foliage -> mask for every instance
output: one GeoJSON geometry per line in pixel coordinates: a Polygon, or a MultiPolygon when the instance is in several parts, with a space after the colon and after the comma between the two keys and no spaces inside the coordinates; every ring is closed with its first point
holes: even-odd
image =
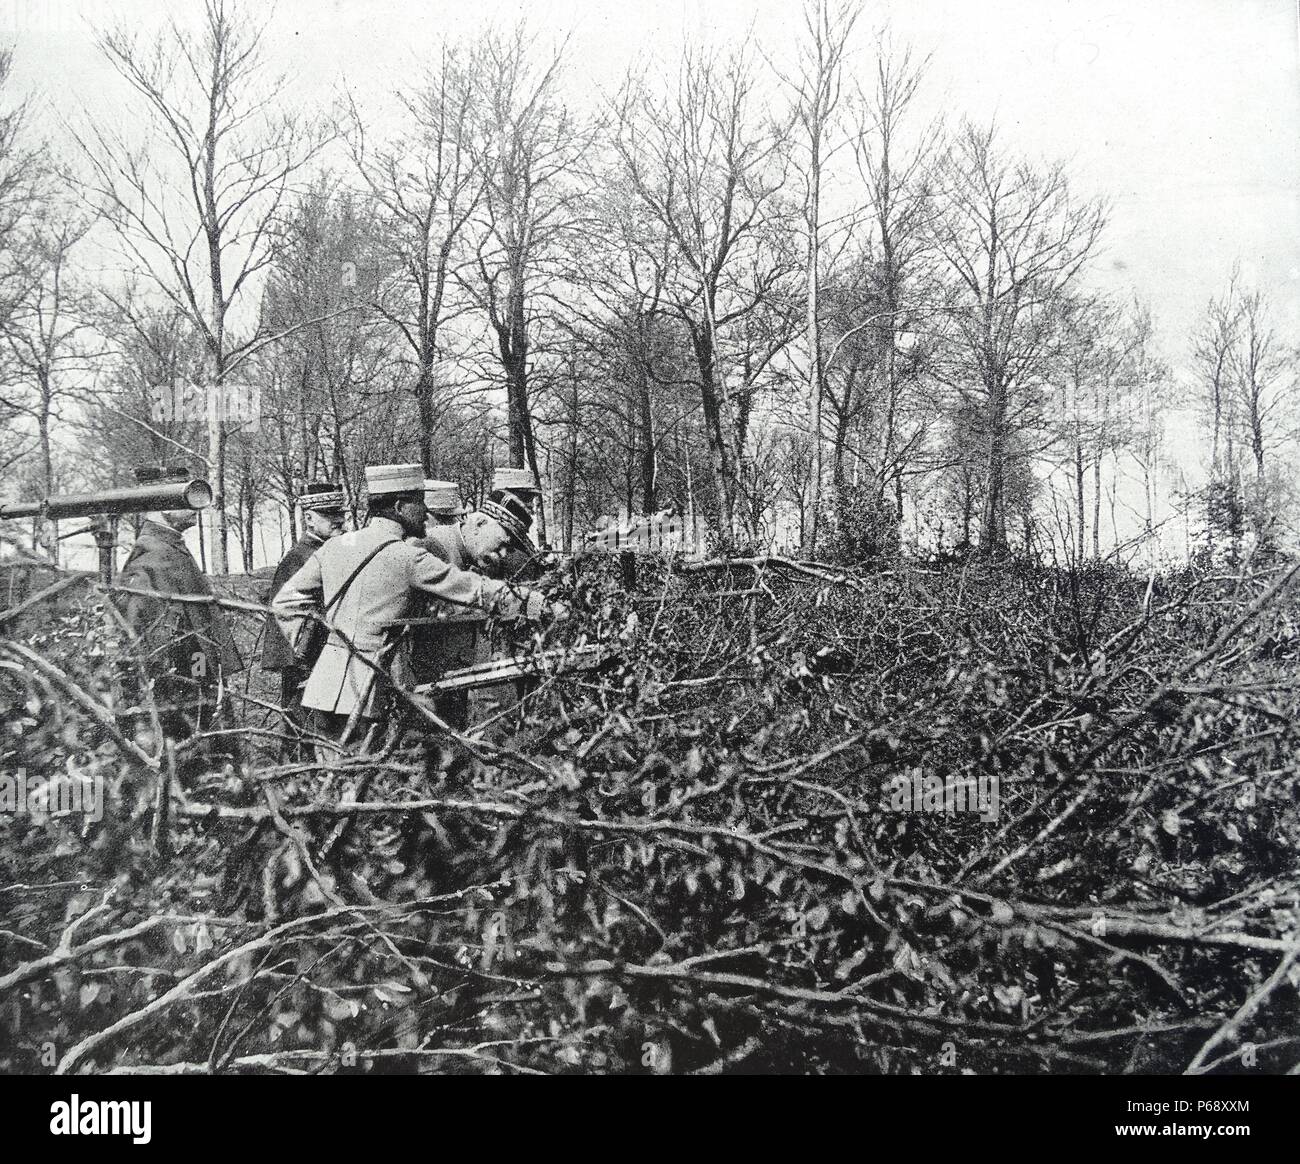
{"type": "MultiPolygon", "coordinates": [[[[623,591],[615,559],[577,560],[558,581],[575,603],[565,643],[598,642],[618,652],[601,670],[541,677],[521,707],[472,739],[439,732],[322,772],[311,764],[277,764],[267,676],[254,676],[234,701],[247,756],[240,771],[180,767],[169,827],[153,840],[159,755],[147,729],[115,739],[125,709],[100,720],[116,692],[100,595],[66,596],[0,645],[3,769],[37,781],[70,769],[103,776],[110,793],[104,818],[3,816],[1,1070],[164,1068],[174,1071],[409,1071],[955,1073],[998,1071],[1166,1072],[1186,1069],[1285,1071],[1296,1061],[1297,806],[1294,764],[1298,609],[1279,565],[1258,576],[1189,572],[1146,580],[1107,566],[1072,572],[968,561],[863,572],[761,559],[728,563],[639,558],[637,592],[623,591]],[[891,809],[893,777],[964,775],[999,779],[999,817],[891,809]],[[349,821],[348,794],[373,807],[349,821]]],[[[248,647],[260,616],[240,614],[248,647]]]]}
{"type": "Polygon", "coordinates": [[[1220,540],[1226,541],[1230,546],[1239,548],[1246,531],[1247,506],[1238,483],[1217,474],[1207,485],[1203,492],[1205,514],[1206,534],[1211,545],[1220,540]]]}
{"type": "Polygon", "coordinates": [[[846,485],[839,486],[836,492],[836,518],[834,540],[834,561],[853,565],[867,563],[897,556],[900,543],[900,524],[897,510],[881,497],[879,489],[868,485],[846,485]]]}

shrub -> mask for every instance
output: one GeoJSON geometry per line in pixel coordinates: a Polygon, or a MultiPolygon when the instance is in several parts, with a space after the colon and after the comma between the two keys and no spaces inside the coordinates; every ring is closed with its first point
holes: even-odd
{"type": "Polygon", "coordinates": [[[577,613],[546,646],[599,641],[616,653],[601,670],[543,676],[521,706],[476,739],[411,738],[333,775],[275,764],[265,676],[236,694],[248,749],[241,773],[214,771],[173,806],[163,854],[153,842],[161,757],[124,748],[91,709],[113,692],[101,607],[93,596],[33,636],[0,644],[5,767],[43,774],[89,764],[115,791],[103,822],[5,817],[3,970],[12,980],[0,1068],[48,1070],[48,1043],[68,1069],[130,1065],[201,1071],[809,1071],[813,1072],[1180,1071],[1191,1064],[1284,1071],[1297,1059],[1291,984],[1269,991],[1230,1034],[1219,1031],[1272,972],[1300,929],[1295,883],[1297,606],[1277,577],[1189,572],[1149,581],[1112,569],[1067,572],[969,561],[864,572],[780,562],[749,566],[643,558],[629,594],[612,559],[579,561],[557,580],[577,613]],[[999,816],[893,809],[892,796],[947,775],[998,781],[999,816]],[[339,808],[344,787],[382,812],[339,808]],[[35,651],[55,670],[34,674],[20,649],[35,651]],[[37,959],[63,949],[54,969],[37,959]]]}

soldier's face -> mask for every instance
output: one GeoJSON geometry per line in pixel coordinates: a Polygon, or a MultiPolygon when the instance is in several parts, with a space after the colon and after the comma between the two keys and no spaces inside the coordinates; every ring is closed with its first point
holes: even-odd
{"type": "Polygon", "coordinates": [[[506,552],[510,544],[510,537],[499,523],[483,515],[479,515],[464,527],[462,534],[469,555],[481,569],[490,572],[504,567],[506,552]]]}
{"type": "Polygon", "coordinates": [[[308,511],[306,515],[306,525],[308,530],[316,536],[327,540],[331,537],[342,532],[345,522],[345,516],[343,512],[332,512],[308,511]]]}

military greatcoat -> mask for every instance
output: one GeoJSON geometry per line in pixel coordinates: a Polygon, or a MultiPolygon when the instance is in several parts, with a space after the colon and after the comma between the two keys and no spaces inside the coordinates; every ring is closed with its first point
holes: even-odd
{"type": "MultiPolygon", "coordinates": [[[[267,597],[267,602],[272,601],[286,583],[324,543],[324,539],[307,531],[289,550],[281,560],[274,574],[267,597]]],[[[290,645],[281,632],[274,616],[267,617],[261,661],[263,669],[284,671],[297,669],[298,662],[290,645]]]]}
{"type": "MultiPolygon", "coordinates": [[[[146,648],[145,664],[147,673],[175,675],[202,688],[215,688],[220,677],[242,670],[245,665],[236,647],[226,617],[217,605],[168,602],[160,598],[125,594],[121,605],[124,615],[146,648]]],[[[211,588],[179,532],[163,524],[146,519],[117,581],[123,587],[186,596],[212,596],[211,588]]]]}
{"type": "Polygon", "coordinates": [[[400,523],[378,516],[362,529],[330,539],[289,580],[271,603],[278,622],[289,643],[295,642],[311,611],[323,608],[368,554],[382,546],[327,616],[333,628],[303,691],[303,706],[344,717],[356,713],[372,719],[379,717],[381,689],[375,672],[386,670],[394,641],[394,623],[409,617],[418,599],[425,595],[463,609],[482,608],[506,617],[539,616],[542,596],[451,566],[415,542],[404,542],[400,523]]]}

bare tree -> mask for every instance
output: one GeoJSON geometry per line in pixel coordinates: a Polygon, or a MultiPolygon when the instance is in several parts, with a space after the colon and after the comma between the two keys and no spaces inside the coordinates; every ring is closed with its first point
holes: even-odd
{"type": "Polygon", "coordinates": [[[825,282],[819,296],[826,330],[837,337],[832,349],[836,358],[823,365],[823,401],[831,421],[831,482],[838,492],[865,462],[863,432],[875,419],[874,383],[879,374],[881,356],[880,329],[864,322],[884,315],[878,296],[873,262],[865,256],[825,282]]]}
{"type": "Polygon", "coordinates": [[[589,402],[591,413],[617,413],[617,428],[630,439],[621,442],[623,452],[636,461],[624,467],[639,487],[641,511],[649,513],[657,507],[661,451],[671,420],[666,425],[660,413],[665,386],[683,386],[674,358],[678,340],[664,306],[665,287],[675,275],[674,250],[636,197],[622,186],[617,169],[611,169],[597,185],[603,191],[593,201],[593,226],[576,238],[569,265],[586,293],[570,304],[571,330],[606,387],[589,402]]]}
{"type": "Polygon", "coordinates": [[[873,249],[875,349],[880,353],[873,387],[881,399],[875,410],[880,450],[878,484],[881,503],[891,487],[898,518],[902,519],[904,478],[924,450],[926,408],[916,408],[911,398],[921,387],[920,369],[927,346],[919,334],[927,329],[928,311],[937,297],[931,224],[936,205],[934,172],[942,133],[938,122],[912,126],[914,105],[930,61],[880,36],[869,85],[860,85],[855,96],[857,119],[853,140],[858,173],[866,188],[873,249]]]}
{"type": "MultiPolygon", "coordinates": [[[[102,487],[131,484],[130,466],[185,459],[201,437],[203,425],[166,408],[157,391],[158,386],[189,382],[201,376],[205,347],[190,316],[171,305],[152,309],[140,301],[129,284],[117,297],[126,310],[100,307],[95,327],[109,342],[108,358],[72,426],[79,433],[80,473],[88,483],[102,487]]],[[[138,527],[139,518],[130,519],[138,527]]]]}
{"type": "MultiPolygon", "coordinates": [[[[296,199],[281,228],[282,236],[260,305],[265,329],[286,338],[260,350],[254,358],[254,375],[264,386],[264,417],[257,445],[262,473],[247,483],[262,482],[262,494],[285,506],[290,537],[296,536],[294,501],[304,482],[326,475],[341,483],[356,516],[362,465],[355,462],[352,433],[366,413],[389,405],[378,397],[390,387],[396,372],[389,328],[369,304],[374,299],[385,256],[386,223],[373,221],[370,202],[341,188],[324,175],[296,199]]],[[[241,513],[249,513],[240,487],[241,513]]]]}
{"type": "Polygon", "coordinates": [[[618,102],[614,144],[623,175],[673,259],[676,277],[665,287],[665,303],[686,329],[695,361],[720,527],[731,530],[749,412],[748,384],[734,391],[728,372],[727,331],[756,311],[771,306],[777,290],[794,270],[790,258],[774,240],[773,224],[784,211],[778,200],[784,180],[777,153],[779,131],[758,116],[753,70],[743,49],[725,59],[689,49],[684,53],[674,87],[664,99],[651,92],[642,80],[630,78],[618,102]]]}
{"type": "MultiPolygon", "coordinates": [[[[494,336],[499,363],[505,378],[510,465],[539,471],[529,383],[531,335],[547,285],[555,276],[554,264],[563,256],[565,239],[581,221],[585,192],[583,179],[596,133],[595,123],[583,124],[564,102],[560,87],[565,45],[541,54],[534,39],[521,24],[508,34],[488,33],[476,57],[474,98],[478,102],[476,164],[483,191],[478,222],[477,279],[465,281],[486,314],[494,336]]],[[[544,513],[539,532],[545,538],[544,513]]]]}
{"type": "Polygon", "coordinates": [[[1092,556],[1099,559],[1103,464],[1119,443],[1117,416],[1118,379],[1129,355],[1120,307],[1094,294],[1067,297],[1061,304],[1057,343],[1061,406],[1057,422],[1066,447],[1072,482],[1072,540],[1074,553],[1080,561],[1088,556],[1088,529],[1092,530],[1092,556]],[[1087,501],[1089,485],[1092,490],[1092,512],[1089,518],[1087,501]]]}
{"type": "Polygon", "coordinates": [[[90,228],[89,219],[70,216],[51,220],[32,231],[16,261],[24,291],[22,299],[14,305],[0,334],[7,356],[5,382],[0,387],[0,406],[30,418],[36,427],[40,494],[47,497],[56,490],[53,427],[69,404],[85,396],[92,371],[104,352],[104,344],[95,334],[90,293],[75,282],[72,253],[90,228]]]}
{"type": "Polygon", "coordinates": [[[815,555],[823,493],[823,450],[822,411],[825,381],[819,294],[826,257],[823,188],[828,163],[846,140],[837,134],[836,118],[841,104],[844,62],[850,36],[861,13],[861,5],[853,0],[843,0],[832,7],[830,0],[807,0],[803,13],[803,34],[799,42],[795,75],[786,82],[793,92],[791,148],[796,158],[795,170],[803,177],[802,217],[805,234],[804,277],[805,339],[807,366],[808,429],[811,451],[810,516],[804,523],[804,556],[815,555]]]}
{"type": "MultiPolygon", "coordinates": [[[[29,143],[29,107],[26,100],[0,110],[0,327],[4,326],[10,314],[25,295],[31,283],[31,264],[24,259],[29,231],[50,192],[51,166],[43,147],[29,143]]],[[[9,85],[12,69],[12,51],[0,50],[0,95],[9,85]]]]}
{"type": "Polygon", "coordinates": [[[443,44],[438,58],[416,85],[398,95],[403,127],[391,142],[370,143],[359,111],[352,107],[350,145],[354,163],[379,214],[385,264],[394,274],[379,284],[376,306],[408,347],[416,367],[414,387],[421,431],[420,458],[427,476],[440,474],[436,436],[438,413],[445,404],[437,369],[442,358],[441,331],[458,313],[450,298],[462,265],[466,262],[467,228],[480,203],[487,176],[475,160],[476,61],[454,46],[443,44]]]}
{"type": "Polygon", "coordinates": [[[1295,378],[1273,328],[1268,297],[1257,289],[1244,289],[1235,270],[1223,295],[1211,301],[1193,339],[1193,355],[1205,392],[1204,405],[1211,433],[1211,504],[1235,526],[1237,513],[1248,514],[1257,539],[1266,539],[1277,518],[1286,491],[1278,474],[1277,451],[1295,435],[1295,378]],[[1248,486],[1242,480],[1247,457],[1252,477],[1248,486]]]}
{"type": "MultiPolygon", "coordinates": [[[[0,330],[6,328],[14,311],[27,295],[31,285],[31,260],[28,251],[31,227],[43,195],[47,193],[49,173],[48,159],[41,148],[29,145],[27,126],[29,111],[27,101],[0,109],[0,330]]],[[[31,454],[33,436],[23,421],[24,409],[12,407],[0,399],[0,469],[6,470],[31,454]]],[[[0,53],[0,96],[8,89],[12,66],[12,52],[3,49],[0,53]]]]}
{"type": "Polygon", "coordinates": [[[1128,398],[1130,405],[1130,426],[1133,436],[1127,447],[1142,476],[1144,510],[1144,535],[1159,548],[1159,534],[1156,518],[1161,479],[1165,411],[1169,402],[1170,370],[1157,351],[1155,326],[1151,310],[1143,303],[1135,300],[1129,311],[1128,376],[1131,388],[1128,398]]]}
{"type": "Polygon", "coordinates": [[[1224,294],[1209,303],[1202,321],[1193,338],[1193,356],[1206,389],[1211,435],[1211,471],[1232,478],[1236,476],[1234,396],[1231,387],[1233,354],[1237,344],[1240,319],[1240,296],[1237,273],[1235,269],[1224,294]]]}
{"type": "Polygon", "coordinates": [[[1266,296],[1257,288],[1243,295],[1240,302],[1238,342],[1232,356],[1232,371],[1240,406],[1241,420],[1254,464],[1256,483],[1261,490],[1265,485],[1268,471],[1279,446],[1294,435],[1294,373],[1272,327],[1270,305],[1266,296]]]}
{"type": "MultiPolygon", "coordinates": [[[[297,173],[315,156],[328,136],[319,123],[304,121],[285,108],[285,78],[266,79],[261,57],[264,29],[243,19],[228,0],[207,0],[198,31],[191,31],[174,20],[146,44],[124,26],[100,33],[97,44],[104,57],[134,92],[141,117],[139,138],[130,141],[122,129],[94,119],[74,134],[87,164],[86,191],[102,208],[128,267],[149,281],[159,297],[193,322],[205,345],[211,390],[218,392],[247,356],[275,338],[261,327],[256,311],[256,283],[275,255],[281,210],[297,173]]],[[[228,525],[225,498],[226,424],[212,408],[206,461],[216,497],[208,519],[213,571],[226,572],[228,525]]],[[[105,292],[123,311],[130,305],[111,285],[105,292]]]]}
{"type": "Polygon", "coordinates": [[[1014,467],[1021,480],[1029,480],[1011,461],[1033,454],[1034,442],[1012,438],[1041,424],[1044,381],[1062,305],[1099,238],[1105,221],[1101,204],[1074,198],[1060,164],[1042,168],[1006,159],[999,150],[993,128],[981,129],[968,122],[957,136],[944,166],[945,207],[935,219],[936,242],[951,278],[948,312],[954,321],[946,361],[939,365],[948,385],[961,396],[976,402],[980,437],[985,445],[983,507],[980,522],[981,551],[991,554],[1007,551],[1007,488],[1014,467]]]}

